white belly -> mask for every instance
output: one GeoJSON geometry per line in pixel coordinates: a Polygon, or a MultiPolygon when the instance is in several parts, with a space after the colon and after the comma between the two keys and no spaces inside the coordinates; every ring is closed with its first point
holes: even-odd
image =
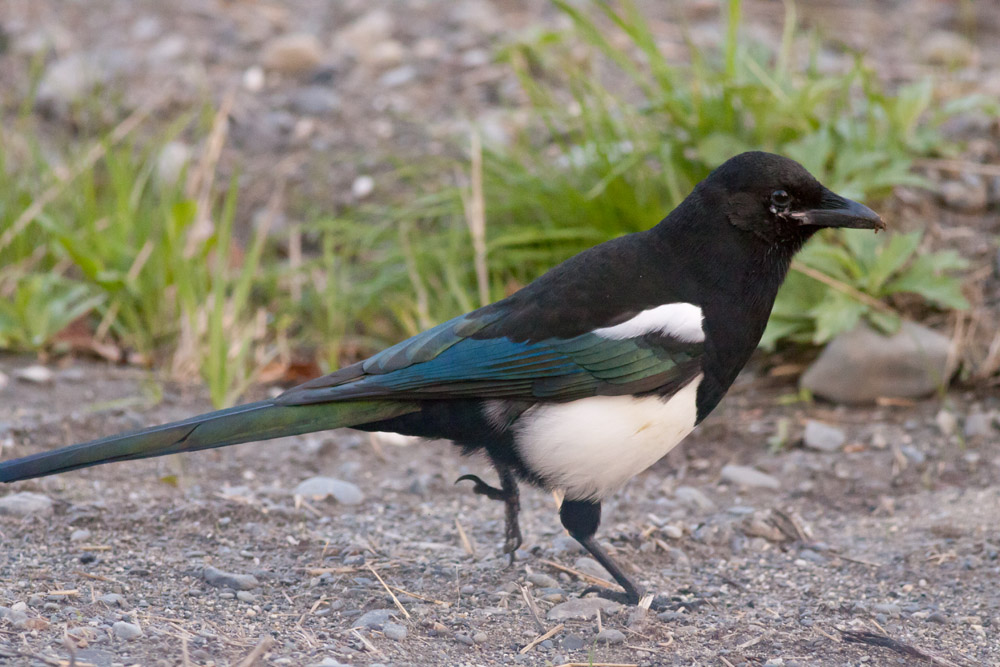
{"type": "Polygon", "coordinates": [[[699,375],[666,401],[654,396],[639,398],[629,396],[593,397],[567,403],[538,405],[525,412],[515,426],[518,451],[529,467],[553,487],[564,490],[570,500],[602,499],[613,493],[632,477],[647,468],[667,453],[694,429],[696,418],[696,393],[703,376],[699,375]]]}

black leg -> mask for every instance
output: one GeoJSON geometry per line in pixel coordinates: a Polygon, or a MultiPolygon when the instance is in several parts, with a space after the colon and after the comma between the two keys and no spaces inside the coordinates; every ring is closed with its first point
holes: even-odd
{"type": "Polygon", "coordinates": [[[519,502],[519,493],[515,476],[509,467],[497,466],[501,488],[492,487],[475,475],[464,475],[456,480],[456,483],[467,480],[474,482],[474,493],[485,496],[494,500],[502,500],[505,504],[505,544],[502,552],[509,555],[509,563],[513,565],[515,552],[521,545],[523,541],[518,519],[520,507],[519,502]]]}
{"type": "MultiPolygon", "coordinates": [[[[624,590],[614,591],[601,587],[594,586],[586,588],[582,595],[586,595],[592,592],[603,598],[631,605],[638,605],[644,594],[643,588],[634,583],[619,566],[593,538],[599,525],[601,516],[601,506],[599,501],[581,501],[565,500],[560,509],[560,517],[563,525],[569,532],[608,572],[624,590]]],[[[650,608],[656,611],[679,608],[676,602],[662,596],[657,596],[651,601],[650,608]]]]}
{"type": "Polygon", "coordinates": [[[600,587],[591,587],[584,591],[584,595],[590,592],[595,592],[602,597],[637,606],[643,594],[642,589],[636,585],[598,544],[594,538],[601,519],[601,506],[599,501],[564,500],[560,509],[560,518],[563,525],[568,531],[608,572],[623,589],[624,593],[605,589],[600,587]]]}

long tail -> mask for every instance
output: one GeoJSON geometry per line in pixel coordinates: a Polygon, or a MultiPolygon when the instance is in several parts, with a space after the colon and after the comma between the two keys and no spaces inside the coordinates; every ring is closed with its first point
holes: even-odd
{"type": "Polygon", "coordinates": [[[416,411],[420,408],[414,403],[391,401],[363,401],[359,400],[302,405],[279,405],[269,401],[250,403],[135,432],[116,435],[0,463],[0,482],[11,482],[54,474],[104,463],[154,457],[179,452],[194,451],[373,422],[416,411]]]}

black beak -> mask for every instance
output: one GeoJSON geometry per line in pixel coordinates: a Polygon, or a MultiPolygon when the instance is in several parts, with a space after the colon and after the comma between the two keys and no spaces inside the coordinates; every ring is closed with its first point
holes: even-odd
{"type": "Polygon", "coordinates": [[[885,229],[885,224],[877,213],[862,204],[842,197],[828,190],[823,196],[820,207],[793,214],[799,220],[801,225],[806,226],[852,228],[881,230],[885,229]]]}

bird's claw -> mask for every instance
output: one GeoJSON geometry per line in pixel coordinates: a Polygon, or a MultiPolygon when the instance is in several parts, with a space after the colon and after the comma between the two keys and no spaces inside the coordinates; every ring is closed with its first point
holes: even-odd
{"type": "Polygon", "coordinates": [[[515,553],[522,544],[523,540],[516,518],[512,524],[510,520],[507,520],[505,541],[503,549],[503,552],[509,556],[509,560],[508,567],[513,566],[515,559],[515,553]]]}
{"type": "Polygon", "coordinates": [[[483,495],[494,500],[507,500],[507,494],[501,489],[491,486],[474,474],[466,474],[455,480],[455,485],[462,481],[470,481],[474,482],[473,492],[478,495],[483,495]]]}
{"type": "Polygon", "coordinates": [[[514,564],[516,551],[523,543],[523,538],[518,524],[519,501],[516,485],[510,489],[493,487],[474,474],[466,474],[455,480],[456,484],[462,481],[470,481],[474,483],[473,492],[478,495],[482,495],[494,500],[502,500],[506,506],[505,539],[503,552],[509,556],[508,568],[514,564]]]}

